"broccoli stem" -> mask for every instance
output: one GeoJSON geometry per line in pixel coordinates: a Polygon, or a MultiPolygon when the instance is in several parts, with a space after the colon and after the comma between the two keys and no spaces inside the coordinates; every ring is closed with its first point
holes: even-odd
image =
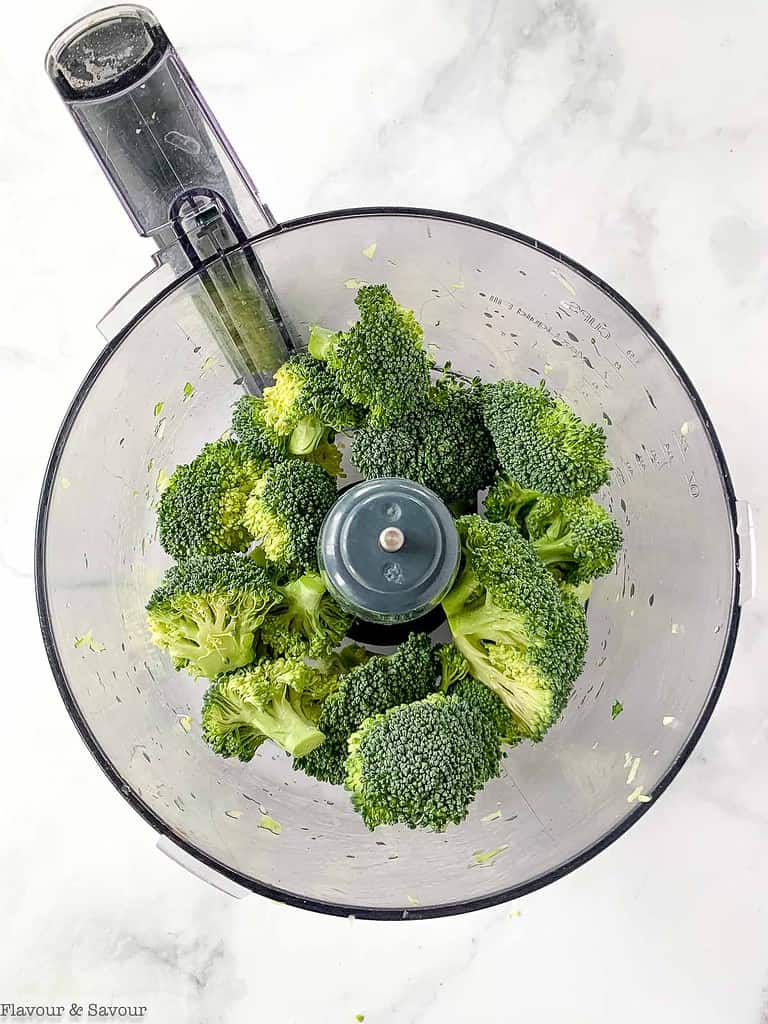
{"type": "Polygon", "coordinates": [[[254,727],[279,744],[282,748],[295,757],[304,756],[322,744],[325,739],[324,735],[304,714],[291,704],[288,694],[284,692],[273,700],[267,708],[260,708],[249,704],[248,715],[250,722],[254,727]]]}
{"type": "Polygon", "coordinates": [[[533,546],[539,556],[546,564],[550,564],[573,560],[574,546],[573,539],[569,533],[556,539],[548,539],[546,536],[533,542],[533,546]]]}

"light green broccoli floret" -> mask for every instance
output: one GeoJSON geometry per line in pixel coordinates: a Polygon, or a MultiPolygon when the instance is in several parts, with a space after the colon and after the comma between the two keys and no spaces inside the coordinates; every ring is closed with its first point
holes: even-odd
{"type": "Polygon", "coordinates": [[[463,567],[455,585],[442,603],[457,647],[468,662],[472,676],[490,688],[502,699],[514,716],[521,734],[538,741],[563,711],[573,683],[582,668],[587,641],[586,622],[581,604],[560,592],[555,580],[517,528],[470,515],[456,521],[462,541],[463,567]]]}
{"type": "Polygon", "coordinates": [[[254,657],[258,632],[268,613],[280,600],[280,594],[263,569],[245,555],[232,553],[205,557],[195,556],[169,569],[147,604],[147,618],[153,643],[168,651],[177,669],[186,669],[191,675],[212,678],[250,663],[254,657]]]}
{"type": "Polygon", "coordinates": [[[269,614],[262,631],[263,641],[277,654],[321,658],[327,655],[343,640],[353,618],[342,609],[328,592],[324,580],[317,573],[308,573],[278,588],[282,598],[281,603],[269,614]]]}
{"type": "Polygon", "coordinates": [[[235,756],[244,761],[250,761],[261,742],[270,738],[291,755],[302,756],[322,744],[324,737],[311,716],[307,714],[303,701],[316,684],[314,678],[318,674],[301,661],[278,659],[259,661],[247,667],[223,676],[216,680],[205,694],[202,712],[202,736],[215,752],[226,757],[235,756]]]}
{"type": "Polygon", "coordinates": [[[607,574],[613,569],[623,540],[622,531],[607,511],[590,497],[564,498],[541,495],[528,512],[525,521],[527,535],[540,558],[564,581],[573,584],[586,583],[597,577],[607,574]]]}

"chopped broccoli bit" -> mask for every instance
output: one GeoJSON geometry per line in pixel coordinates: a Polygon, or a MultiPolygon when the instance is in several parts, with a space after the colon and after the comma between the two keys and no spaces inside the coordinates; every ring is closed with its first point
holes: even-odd
{"type": "Polygon", "coordinates": [[[484,851],[477,851],[473,853],[473,859],[477,865],[483,865],[491,862],[499,855],[509,848],[509,844],[504,844],[492,850],[484,851]]]}
{"type": "Polygon", "coordinates": [[[292,755],[303,756],[323,743],[324,737],[314,721],[307,717],[293,691],[295,687],[305,687],[316,672],[302,662],[285,659],[264,660],[218,678],[205,693],[202,714],[202,732],[204,738],[215,752],[225,757],[235,756],[249,762],[262,742],[270,738],[292,755]]]}
{"type": "Polygon", "coordinates": [[[310,462],[292,460],[269,468],[253,488],[247,501],[244,524],[262,548],[269,561],[284,569],[317,570],[317,545],[321,524],[337,497],[336,482],[322,467],[310,462]]]}
{"type": "Polygon", "coordinates": [[[310,332],[309,351],[314,358],[326,362],[335,375],[340,389],[350,402],[368,408],[370,422],[377,425],[392,424],[426,398],[429,386],[429,359],[423,345],[423,332],[412,312],[400,307],[385,284],[360,286],[355,301],[360,312],[358,322],[346,332],[331,332],[315,326],[310,332]]]}
{"type": "Polygon", "coordinates": [[[380,825],[402,823],[412,828],[424,827],[442,832],[450,822],[459,824],[465,817],[476,792],[500,772],[501,749],[492,723],[465,701],[437,693],[417,702],[397,706],[367,718],[349,740],[349,754],[346,764],[346,786],[352,793],[353,803],[369,829],[380,825]]]}
{"type": "Polygon", "coordinates": [[[259,828],[266,830],[277,836],[281,835],[282,831],[282,825],[274,819],[267,815],[262,815],[259,822],[259,828]]]}
{"type": "Polygon", "coordinates": [[[199,455],[188,465],[180,465],[175,469],[163,490],[158,505],[159,540],[164,550],[175,559],[182,560],[195,555],[213,555],[221,552],[244,551],[253,539],[244,522],[246,501],[264,468],[263,463],[256,462],[235,441],[227,440],[207,444],[199,455]]]}
{"type": "Polygon", "coordinates": [[[340,784],[344,781],[349,736],[370,716],[400,704],[419,700],[436,690],[438,684],[435,660],[429,637],[424,634],[411,634],[392,655],[373,656],[363,664],[342,675],[338,685],[325,702],[318,723],[326,738],[326,742],[309,756],[295,762],[295,766],[320,780],[340,784]]]}
{"type": "Polygon", "coordinates": [[[543,384],[537,387],[507,380],[502,380],[484,386],[482,402],[485,422],[494,440],[500,463],[505,472],[524,488],[561,496],[577,497],[589,495],[607,482],[611,466],[605,457],[606,443],[605,433],[599,425],[585,423],[560,399],[555,398],[543,384]]]}
{"type": "Polygon", "coordinates": [[[614,700],[611,709],[611,715],[612,719],[615,719],[623,712],[624,708],[623,704],[618,700],[614,700]]]}
{"type": "Polygon", "coordinates": [[[89,630],[88,632],[79,637],[75,637],[73,646],[76,648],[87,647],[92,653],[102,653],[106,651],[106,646],[102,643],[94,638],[92,630],[89,630]]]}
{"type": "Polygon", "coordinates": [[[257,633],[270,609],[280,601],[280,594],[262,569],[243,554],[222,554],[208,557],[197,556],[169,569],[147,604],[147,617],[153,643],[168,650],[176,669],[187,669],[192,675],[213,678],[221,673],[247,665],[254,658],[257,633]]]}

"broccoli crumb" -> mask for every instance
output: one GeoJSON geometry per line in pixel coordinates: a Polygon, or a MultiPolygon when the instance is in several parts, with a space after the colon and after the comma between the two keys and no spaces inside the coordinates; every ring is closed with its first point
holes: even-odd
{"type": "Polygon", "coordinates": [[[90,629],[88,632],[79,637],[75,637],[73,646],[76,648],[87,647],[92,653],[103,653],[107,649],[105,645],[95,639],[90,629]]]}
{"type": "Polygon", "coordinates": [[[267,815],[262,815],[259,824],[259,828],[266,830],[277,836],[281,835],[282,829],[281,824],[271,817],[267,815]]]}
{"type": "Polygon", "coordinates": [[[164,407],[164,401],[158,401],[155,405],[153,411],[153,417],[159,417],[164,407]]]}
{"type": "Polygon", "coordinates": [[[496,848],[488,851],[475,851],[472,855],[473,859],[477,865],[483,865],[491,862],[499,855],[509,848],[509,844],[504,844],[496,848]]]}
{"type": "Polygon", "coordinates": [[[611,710],[611,715],[612,719],[615,719],[623,712],[624,708],[623,704],[619,700],[614,700],[611,710]]]}
{"type": "Polygon", "coordinates": [[[226,816],[235,820],[239,820],[242,816],[242,810],[226,810],[225,813],[226,816]]]}
{"type": "Polygon", "coordinates": [[[486,815],[481,818],[481,822],[486,824],[492,822],[501,818],[502,814],[500,810],[495,811],[486,815]]]}
{"type": "Polygon", "coordinates": [[[361,1013],[359,1013],[355,1015],[355,1021],[359,1022],[359,1024],[363,1024],[362,1023],[365,1019],[365,1015],[361,1013]]]}
{"type": "Polygon", "coordinates": [[[370,245],[362,250],[363,255],[370,260],[373,260],[377,247],[377,243],[374,242],[370,245]]]}
{"type": "Polygon", "coordinates": [[[191,716],[181,716],[179,719],[179,724],[182,729],[187,733],[191,731],[193,720],[191,716]]]}
{"type": "Polygon", "coordinates": [[[194,385],[189,381],[184,384],[183,390],[183,401],[186,401],[192,397],[195,391],[194,385]]]}

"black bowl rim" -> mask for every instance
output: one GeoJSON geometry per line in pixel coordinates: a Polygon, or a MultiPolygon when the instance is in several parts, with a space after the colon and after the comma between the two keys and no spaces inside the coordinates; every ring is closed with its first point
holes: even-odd
{"type": "MultiPolygon", "coordinates": [[[[51,495],[58,465],[74,422],[90,390],[104,366],[141,319],[173,291],[199,272],[200,267],[189,271],[161,290],[107,343],[88,372],[69,407],[57,435],[46,468],[38,506],[35,535],[35,587],[38,613],[45,649],[60,695],[80,736],[110,781],[145,822],[195,859],[242,888],[298,908],[333,915],[375,920],[426,919],[454,915],[491,907],[527,895],[563,877],[609,847],[654,806],[690,756],[709,721],[720,696],[733,655],[740,619],[740,547],[737,523],[737,504],[730,474],[717,433],[696,388],[668,346],[650,324],[624,297],[585,267],[554,248],[524,234],[492,222],[465,215],[418,207],[383,206],[339,209],[290,220],[231,248],[230,253],[277,235],[326,222],[361,217],[413,217],[457,223],[498,234],[545,253],[598,287],[644,330],[671,365],[697,411],[714,451],[730,515],[734,556],[734,582],[728,629],[716,678],[695,727],[667,771],[655,787],[652,802],[640,804],[604,835],[565,863],[521,884],[469,900],[427,906],[369,907],[312,899],[250,878],[205,853],[170,828],[125,782],[99,745],[71,691],[54,639],[45,575],[46,536],[51,495]]],[[[203,267],[219,260],[222,253],[205,260],[203,267]]]]}

